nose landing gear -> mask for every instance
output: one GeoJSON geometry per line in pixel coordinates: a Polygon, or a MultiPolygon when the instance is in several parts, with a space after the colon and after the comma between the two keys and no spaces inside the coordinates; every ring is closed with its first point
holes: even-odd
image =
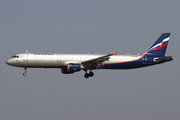
{"type": "Polygon", "coordinates": [[[27,75],[26,70],[27,72],[27,68],[23,68],[25,69],[25,73],[24,71],[23,76],[26,76],[27,75]]]}
{"type": "Polygon", "coordinates": [[[94,75],[94,74],[90,69],[90,72],[88,74],[86,70],[86,72],[84,76],[86,78],[93,77],[94,75]]]}

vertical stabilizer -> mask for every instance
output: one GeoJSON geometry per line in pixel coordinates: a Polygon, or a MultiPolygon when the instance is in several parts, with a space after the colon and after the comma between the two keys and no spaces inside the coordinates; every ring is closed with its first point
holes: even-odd
{"type": "Polygon", "coordinates": [[[144,54],[155,56],[163,56],[161,57],[165,56],[166,50],[170,37],[170,33],[163,33],[153,45],[149,48],[148,52],[147,52],[144,54]]]}

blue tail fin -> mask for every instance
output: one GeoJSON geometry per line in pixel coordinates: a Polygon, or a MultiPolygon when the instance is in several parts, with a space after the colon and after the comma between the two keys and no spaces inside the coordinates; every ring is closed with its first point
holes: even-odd
{"type": "Polygon", "coordinates": [[[161,57],[165,56],[167,46],[169,41],[170,35],[170,33],[163,33],[158,39],[149,49],[145,54],[155,56],[163,56],[161,57]]]}

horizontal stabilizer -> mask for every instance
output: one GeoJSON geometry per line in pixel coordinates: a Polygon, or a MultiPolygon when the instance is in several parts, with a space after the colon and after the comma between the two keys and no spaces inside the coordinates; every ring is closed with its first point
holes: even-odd
{"type": "Polygon", "coordinates": [[[172,58],[174,56],[165,56],[167,57],[155,58],[154,59],[155,62],[159,62],[165,60],[169,58],[172,58]]]}

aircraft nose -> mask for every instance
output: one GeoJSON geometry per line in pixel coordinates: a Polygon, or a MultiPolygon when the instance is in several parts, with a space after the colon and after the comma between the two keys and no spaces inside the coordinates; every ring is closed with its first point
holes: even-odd
{"type": "Polygon", "coordinates": [[[10,65],[12,63],[10,59],[9,58],[6,62],[6,64],[10,65]]]}

